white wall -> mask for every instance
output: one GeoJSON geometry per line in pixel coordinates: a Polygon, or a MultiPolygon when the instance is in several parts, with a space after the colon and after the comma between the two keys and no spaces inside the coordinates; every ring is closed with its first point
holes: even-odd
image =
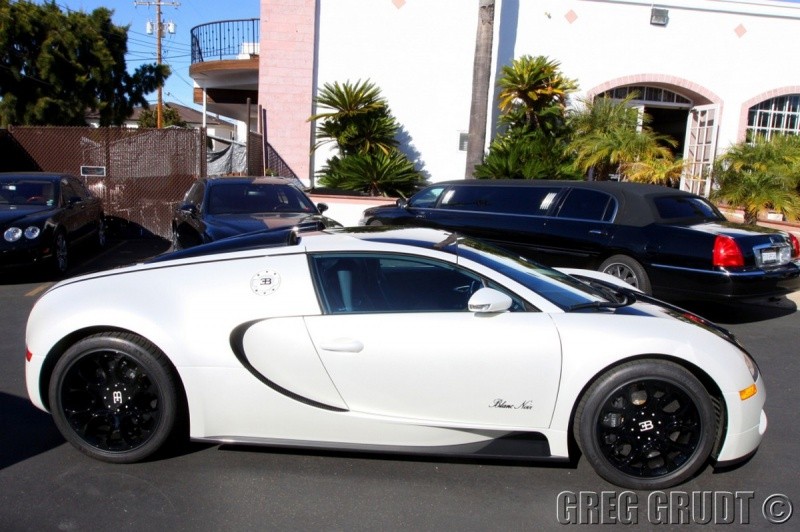
{"type": "MultiPolygon", "coordinates": [[[[777,1],[669,0],[656,4],[669,10],[669,23],[665,28],[649,24],[652,2],[640,0],[496,0],[494,47],[498,68],[523,54],[544,55],[559,62],[566,76],[577,79],[582,94],[611,81],[637,75],[662,76],[674,85],[671,90],[681,93],[681,87],[697,91],[722,104],[718,146],[723,149],[738,140],[744,128],[740,120],[743,102],[770,91],[800,85],[796,62],[800,54],[800,5],[777,1]],[[737,35],[740,25],[746,32],[737,35]]],[[[381,88],[400,124],[405,127],[433,182],[463,177],[466,153],[458,149],[459,133],[468,130],[472,70],[479,2],[470,0],[319,0],[318,68],[315,85],[369,78],[381,88]]],[[[314,168],[320,169],[330,152],[321,149],[315,157],[314,168]]],[[[496,117],[496,98],[490,105],[489,115],[496,117]]]]}
{"type": "MultiPolygon", "coordinates": [[[[477,1],[453,0],[408,0],[400,9],[389,0],[320,0],[319,56],[316,86],[321,87],[325,83],[363,80],[370,79],[380,88],[398,122],[405,128],[415,148],[423,153],[424,167],[433,180],[462,178],[465,170],[466,152],[459,151],[459,133],[468,131],[474,49],[477,26],[477,1]]],[[[320,151],[315,158],[315,166],[318,170],[328,157],[326,151],[320,151]]]]}

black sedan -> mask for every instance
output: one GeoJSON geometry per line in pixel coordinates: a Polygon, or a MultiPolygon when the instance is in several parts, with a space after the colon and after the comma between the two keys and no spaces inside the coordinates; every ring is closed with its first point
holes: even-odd
{"type": "Polygon", "coordinates": [[[633,183],[550,181],[501,181],[462,180],[433,184],[407,200],[366,210],[361,221],[365,225],[415,225],[448,229],[486,240],[548,265],[596,269],[619,277],[645,292],[667,299],[735,299],[779,296],[800,288],[800,245],[797,238],[789,233],[766,228],[729,222],[706,198],[671,188],[633,183]]]}
{"type": "Polygon", "coordinates": [[[68,174],[35,172],[0,173],[0,230],[3,236],[0,246],[0,266],[8,268],[47,264],[58,274],[66,273],[70,263],[69,254],[74,244],[91,241],[102,247],[106,242],[104,214],[101,200],[92,194],[77,177],[68,174]]]}
{"type": "Polygon", "coordinates": [[[322,215],[328,206],[323,203],[317,205],[297,186],[296,181],[279,177],[210,177],[199,179],[193,183],[175,212],[172,223],[173,249],[183,249],[237,235],[253,232],[296,226],[301,231],[322,229],[328,227],[341,227],[339,223],[322,215]]]}

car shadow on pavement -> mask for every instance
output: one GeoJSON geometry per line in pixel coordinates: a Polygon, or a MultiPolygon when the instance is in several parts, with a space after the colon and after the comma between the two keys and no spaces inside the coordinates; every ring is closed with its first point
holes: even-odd
{"type": "Polygon", "coordinates": [[[741,324],[771,320],[792,314],[798,310],[797,303],[789,298],[784,297],[778,298],[732,302],[681,302],[676,305],[691,311],[713,322],[723,324],[741,324]]]}
{"type": "Polygon", "coordinates": [[[30,267],[9,270],[0,277],[0,284],[26,284],[50,282],[55,282],[75,276],[127,266],[142,262],[171,250],[171,242],[165,239],[157,237],[146,237],[144,238],[118,239],[109,240],[106,246],[102,249],[77,249],[71,252],[70,259],[72,264],[65,275],[59,276],[45,265],[34,265],[30,267]]]}
{"type": "Polygon", "coordinates": [[[29,400],[5,393],[0,391],[0,410],[3,414],[0,418],[0,470],[50,450],[66,443],[56,427],[51,416],[33,406],[29,400]]]}

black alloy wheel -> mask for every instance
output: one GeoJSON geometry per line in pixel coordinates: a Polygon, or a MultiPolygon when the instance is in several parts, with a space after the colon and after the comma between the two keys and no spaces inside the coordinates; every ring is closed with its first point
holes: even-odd
{"type": "Polygon", "coordinates": [[[89,337],[73,345],[56,364],[49,390],[50,405],[56,424],[66,439],[85,454],[104,461],[126,463],[139,461],[155,453],[169,437],[175,424],[177,405],[176,385],[170,367],[158,349],[149,342],[133,334],[107,333],[89,337]]]}
{"type": "Polygon", "coordinates": [[[704,387],[690,372],[677,364],[660,360],[644,360],[623,364],[601,376],[583,397],[576,412],[574,431],[581,449],[598,474],[617,485],[635,489],[664,489],[683,482],[698,472],[708,459],[715,440],[717,420],[711,399],[704,387]]]}

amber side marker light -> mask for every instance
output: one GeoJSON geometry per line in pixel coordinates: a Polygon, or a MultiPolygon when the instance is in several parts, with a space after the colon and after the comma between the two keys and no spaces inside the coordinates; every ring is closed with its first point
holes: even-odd
{"type": "Polygon", "coordinates": [[[757,388],[755,383],[740,391],[739,390],[740,399],[743,401],[748,399],[753,396],[757,394],[757,388]]]}

